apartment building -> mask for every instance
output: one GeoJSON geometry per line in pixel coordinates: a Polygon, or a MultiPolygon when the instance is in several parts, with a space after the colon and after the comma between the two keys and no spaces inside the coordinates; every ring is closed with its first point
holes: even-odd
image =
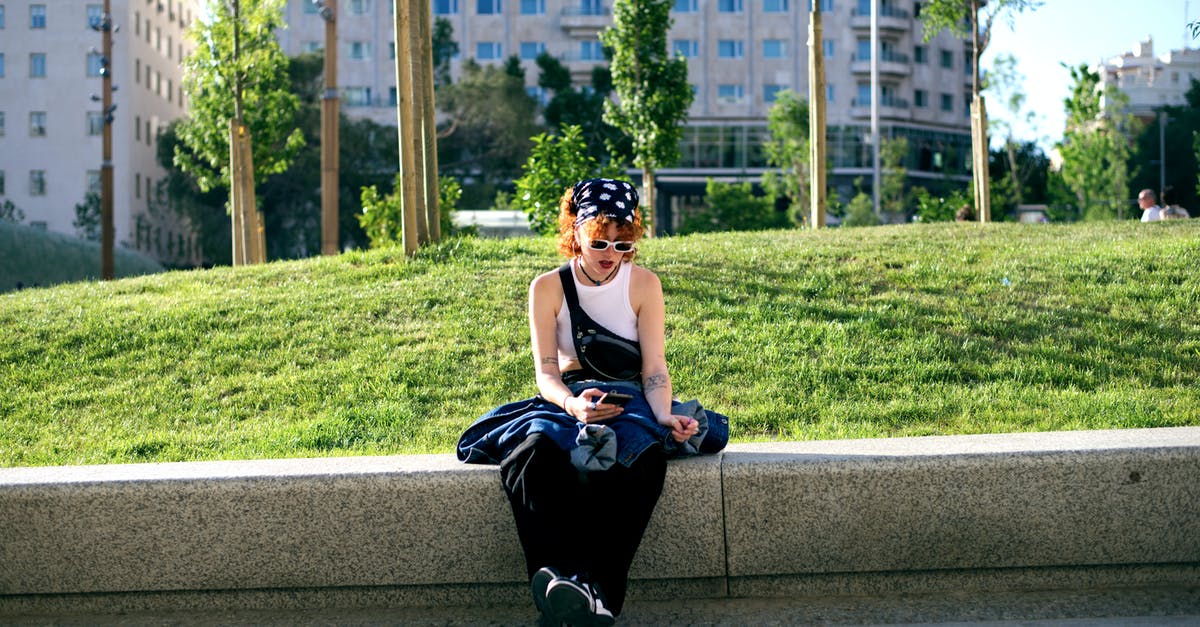
{"type": "MultiPolygon", "coordinates": [[[[659,183],[666,196],[703,194],[704,179],[757,180],[766,166],[761,144],[767,136],[766,114],[780,90],[789,89],[807,96],[809,0],[675,0],[669,40],[673,52],[689,59],[689,79],[696,93],[684,134],[682,163],[660,172],[659,183]]],[[[972,69],[969,44],[944,32],[924,43],[919,1],[880,0],[880,134],[908,138],[910,153],[905,165],[915,185],[965,184],[970,164],[969,100],[972,69]]],[[[581,85],[587,82],[592,67],[606,61],[597,34],[612,23],[611,0],[430,0],[433,16],[451,21],[462,58],[470,57],[481,63],[500,63],[515,54],[525,63],[528,90],[538,98],[536,56],[545,51],[559,58],[581,85]]],[[[828,139],[834,167],[830,182],[848,195],[857,176],[870,181],[872,148],[870,142],[870,0],[820,0],[823,13],[828,139]]],[[[339,81],[344,113],[394,125],[395,90],[392,0],[340,0],[339,5],[339,81]]],[[[289,55],[323,48],[323,23],[310,0],[290,0],[287,10],[288,29],[278,35],[289,55]]]]}
{"type": "Polygon", "coordinates": [[[1158,108],[1165,106],[1181,106],[1186,104],[1185,95],[1190,88],[1192,80],[1200,80],[1200,50],[1190,49],[1173,50],[1155,57],[1152,38],[1148,36],[1145,41],[1137,43],[1132,50],[1111,58],[1092,68],[1099,73],[1105,86],[1114,86],[1129,96],[1130,111],[1137,117],[1147,120],[1154,117],[1158,108]]]}
{"type": "MultiPolygon", "coordinates": [[[[95,29],[103,18],[103,5],[100,1],[30,0],[0,0],[0,201],[13,201],[31,225],[62,233],[75,234],[75,206],[82,203],[89,192],[99,193],[105,116],[101,110],[102,33],[95,29]]],[[[156,133],[172,120],[187,114],[180,65],[189,48],[184,33],[196,14],[196,0],[111,0],[111,19],[116,28],[110,69],[115,87],[112,125],[114,180],[114,223],[116,244],[134,249],[167,263],[184,265],[200,263],[199,249],[189,227],[169,211],[155,211],[158,181],[165,175],[156,158],[156,133]]]]}

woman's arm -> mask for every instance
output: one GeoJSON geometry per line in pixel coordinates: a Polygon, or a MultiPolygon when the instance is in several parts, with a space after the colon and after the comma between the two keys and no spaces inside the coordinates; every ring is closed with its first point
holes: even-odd
{"type": "Polygon", "coordinates": [[[543,398],[563,408],[566,413],[583,422],[590,422],[615,417],[623,410],[617,405],[601,404],[594,407],[590,403],[597,402],[604,393],[595,388],[587,388],[576,397],[562,381],[558,354],[557,321],[558,309],[562,302],[563,292],[557,270],[539,276],[531,283],[529,295],[529,316],[532,350],[538,389],[543,398]]]}
{"type": "Polygon", "coordinates": [[[665,355],[665,308],[661,282],[655,274],[642,268],[636,268],[637,272],[631,285],[633,302],[638,321],[639,342],[642,355],[642,379],[644,393],[658,423],[672,428],[674,438],[678,441],[684,441],[698,431],[698,424],[689,417],[673,415],[671,411],[673,392],[665,355]]]}

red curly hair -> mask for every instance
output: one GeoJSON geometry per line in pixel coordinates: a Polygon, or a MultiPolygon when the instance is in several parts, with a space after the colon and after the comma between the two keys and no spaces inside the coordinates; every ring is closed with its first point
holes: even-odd
{"type": "MultiPolygon", "coordinates": [[[[576,235],[575,219],[578,211],[573,199],[573,189],[568,187],[560,199],[558,247],[558,251],[565,257],[572,258],[579,256],[582,250],[576,235]]],[[[633,222],[617,221],[602,214],[579,225],[589,239],[607,239],[608,225],[617,224],[617,239],[625,241],[638,241],[644,233],[643,223],[640,210],[635,210],[633,222]]],[[[627,262],[631,261],[636,257],[637,249],[622,255],[622,261],[627,262]]]]}

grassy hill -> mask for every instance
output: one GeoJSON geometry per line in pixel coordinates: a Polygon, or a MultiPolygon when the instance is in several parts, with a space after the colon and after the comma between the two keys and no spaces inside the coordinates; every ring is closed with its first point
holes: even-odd
{"type": "MultiPolygon", "coordinates": [[[[42,287],[68,282],[99,278],[101,273],[99,243],[0,220],[0,293],[31,287],[42,287]]],[[[114,274],[119,278],[163,271],[163,267],[150,258],[117,246],[114,251],[114,274]]]]}
{"type": "MultiPolygon", "coordinates": [[[[668,356],[678,394],[729,414],[735,440],[844,438],[935,434],[1200,425],[1200,277],[1200,220],[1152,224],[1113,223],[1091,225],[947,224],[682,237],[643,242],[640,262],[660,273],[667,298],[668,356]]],[[[529,279],[559,263],[550,239],[454,240],[407,260],[393,249],[244,268],[165,273],[107,283],[74,284],[0,295],[0,466],[434,452],[450,452],[459,432],[477,416],[498,403],[534,395],[524,303],[529,279]]]]}

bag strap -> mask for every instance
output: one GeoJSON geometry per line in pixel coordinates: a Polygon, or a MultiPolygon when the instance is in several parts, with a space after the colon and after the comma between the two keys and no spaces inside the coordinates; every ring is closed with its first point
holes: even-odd
{"type": "Polygon", "coordinates": [[[577,355],[582,355],[581,338],[581,329],[591,320],[583,310],[579,302],[573,274],[572,262],[568,260],[559,270],[559,276],[568,308],[572,325],[572,331],[571,336],[577,355]]]}

